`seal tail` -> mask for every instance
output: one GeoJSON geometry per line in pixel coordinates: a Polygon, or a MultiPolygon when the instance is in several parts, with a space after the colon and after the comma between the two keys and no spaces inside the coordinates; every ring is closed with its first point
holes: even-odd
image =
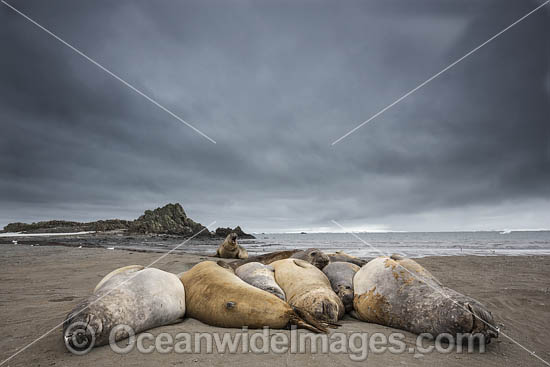
{"type": "Polygon", "coordinates": [[[328,328],[336,328],[340,326],[340,324],[324,321],[319,320],[312,315],[308,312],[300,308],[296,307],[292,307],[293,313],[290,320],[290,324],[297,325],[297,326],[311,331],[317,333],[328,333],[328,328]]]}

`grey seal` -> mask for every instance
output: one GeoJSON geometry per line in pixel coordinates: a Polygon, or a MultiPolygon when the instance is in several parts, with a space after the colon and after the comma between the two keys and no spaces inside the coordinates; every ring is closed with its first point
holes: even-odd
{"type": "Polygon", "coordinates": [[[355,275],[353,280],[354,290],[354,309],[359,319],[365,321],[406,330],[417,334],[428,333],[434,336],[444,333],[452,334],[455,338],[459,334],[483,334],[487,343],[493,338],[498,337],[498,330],[492,315],[485,306],[476,300],[444,286],[428,271],[413,260],[396,255],[390,257],[384,256],[373,259],[359,270],[355,275]]]}
{"type": "Polygon", "coordinates": [[[257,262],[250,262],[239,267],[235,270],[235,274],[244,281],[249,284],[273,294],[281,299],[285,302],[285,295],[283,291],[275,281],[274,269],[271,265],[267,265],[257,262]]]}
{"type": "Polygon", "coordinates": [[[333,290],[343,302],[346,312],[349,312],[353,310],[353,300],[354,296],[353,287],[353,278],[360,267],[350,262],[332,262],[323,268],[323,272],[329,280],[333,290]]]}
{"type": "MultiPolygon", "coordinates": [[[[126,325],[132,328],[136,334],[152,328],[181,321],[185,313],[185,292],[184,287],[177,275],[153,268],[147,268],[137,265],[132,265],[114,270],[102,279],[96,287],[92,295],[79,303],[67,316],[63,324],[63,335],[67,348],[72,351],[88,350],[95,346],[108,344],[111,331],[118,325],[126,325]]],[[[115,341],[127,338],[129,333],[125,330],[120,330],[115,333],[115,341]]]]}

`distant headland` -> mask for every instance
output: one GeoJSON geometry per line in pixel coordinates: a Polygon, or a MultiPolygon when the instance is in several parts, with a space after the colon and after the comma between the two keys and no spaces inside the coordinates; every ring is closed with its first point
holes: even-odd
{"type": "Polygon", "coordinates": [[[29,223],[23,223],[19,222],[11,223],[5,226],[2,232],[7,233],[16,232],[29,233],[65,233],[89,231],[100,232],[104,232],[116,230],[122,230],[130,234],[165,234],[182,236],[187,237],[195,235],[198,237],[224,237],[231,232],[235,232],[241,238],[254,239],[254,236],[243,231],[240,226],[233,228],[218,228],[214,231],[210,232],[206,227],[188,217],[183,208],[179,203],[171,204],[152,210],[146,210],[143,215],[133,221],[117,219],[100,220],[91,222],[81,222],[58,220],[54,220],[29,223]]]}

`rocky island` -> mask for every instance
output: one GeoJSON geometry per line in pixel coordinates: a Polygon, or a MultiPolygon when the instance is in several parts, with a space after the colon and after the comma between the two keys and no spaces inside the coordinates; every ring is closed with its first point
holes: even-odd
{"type": "Polygon", "coordinates": [[[93,232],[105,232],[119,230],[129,235],[135,234],[160,235],[171,235],[185,237],[195,236],[204,238],[213,237],[224,237],[231,232],[235,232],[241,238],[254,239],[254,236],[246,233],[238,226],[233,229],[229,228],[218,228],[214,231],[210,232],[206,227],[188,217],[180,203],[170,204],[151,210],[146,210],[143,215],[133,221],[129,220],[113,219],[90,222],[81,222],[57,220],[44,221],[31,223],[23,223],[19,222],[7,224],[1,232],[8,233],[16,232],[29,234],[36,233],[66,233],[90,231],[93,232]]]}

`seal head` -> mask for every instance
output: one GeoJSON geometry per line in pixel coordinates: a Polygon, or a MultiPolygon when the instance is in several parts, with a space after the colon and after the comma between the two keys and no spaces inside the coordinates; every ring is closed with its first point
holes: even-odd
{"type": "Polygon", "coordinates": [[[248,255],[247,251],[241,246],[237,242],[237,234],[231,231],[226,237],[224,241],[217,250],[216,255],[218,257],[224,258],[247,259],[248,255]]]}
{"type": "Polygon", "coordinates": [[[353,310],[353,301],[354,297],[353,286],[353,278],[358,270],[359,271],[360,267],[352,263],[346,262],[332,262],[323,268],[323,273],[326,275],[330,282],[333,290],[341,300],[344,305],[346,312],[353,310]]]}
{"type": "Polygon", "coordinates": [[[320,250],[316,248],[309,248],[302,251],[297,252],[290,256],[290,258],[298,259],[306,261],[321,270],[331,261],[328,256],[320,250]]]}
{"type": "Polygon", "coordinates": [[[282,288],[290,305],[304,309],[318,319],[333,323],[335,323],[344,315],[345,310],[341,300],[334,292],[331,287],[330,282],[323,272],[313,265],[308,262],[298,259],[288,258],[290,259],[276,261],[271,264],[275,270],[275,278],[280,287],[282,288]]]}
{"type": "Polygon", "coordinates": [[[181,320],[185,313],[185,289],[176,275],[157,269],[133,265],[115,270],[106,276],[100,281],[93,294],[79,303],[67,316],[63,324],[63,337],[66,347],[72,352],[78,354],[84,354],[93,347],[108,344],[112,331],[115,342],[129,337],[128,329],[117,327],[121,325],[129,327],[136,333],[160,326],[177,322],[181,320]]]}

